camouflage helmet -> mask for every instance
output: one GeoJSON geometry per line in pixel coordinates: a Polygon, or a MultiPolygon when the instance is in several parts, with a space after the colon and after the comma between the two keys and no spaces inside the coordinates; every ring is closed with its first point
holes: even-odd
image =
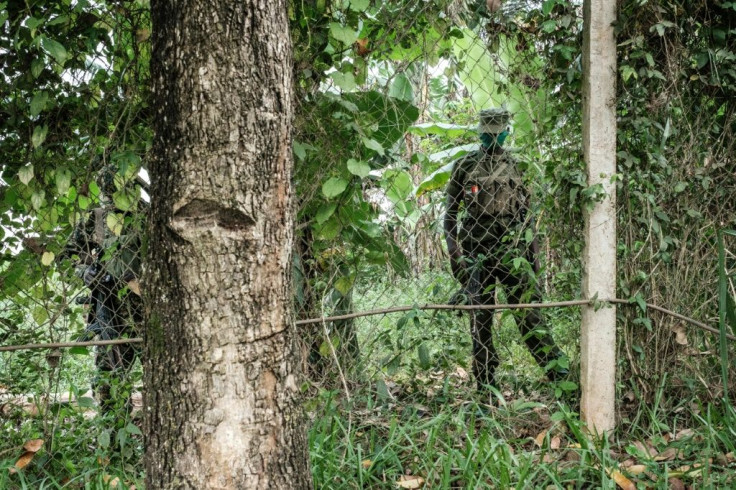
{"type": "Polygon", "coordinates": [[[479,116],[479,122],[478,131],[481,133],[498,134],[504,131],[508,126],[511,114],[506,108],[492,108],[480,111],[479,116]]]}

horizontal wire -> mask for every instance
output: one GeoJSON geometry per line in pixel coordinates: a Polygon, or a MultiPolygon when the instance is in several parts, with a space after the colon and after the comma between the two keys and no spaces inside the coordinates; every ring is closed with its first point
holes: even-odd
{"type": "MultiPolygon", "coordinates": [[[[609,299],[605,300],[576,300],[542,303],[499,304],[489,305],[463,305],[431,304],[385,308],[334,316],[299,320],[295,322],[297,326],[352,319],[362,317],[417,310],[499,310],[522,309],[537,309],[578,306],[607,303],[634,306],[638,305],[627,300],[619,299],[609,299]]],[[[0,346],[0,352],[39,349],[55,349],[76,347],[101,346],[142,343],[144,339],[138,338],[120,339],[101,341],[44,343],[4,346],[0,346]]],[[[720,335],[720,330],[704,323],[656,305],[646,303],[646,307],[681,320],[699,328],[720,335]]],[[[725,337],[731,340],[736,340],[736,336],[727,333],[725,337]]]]}

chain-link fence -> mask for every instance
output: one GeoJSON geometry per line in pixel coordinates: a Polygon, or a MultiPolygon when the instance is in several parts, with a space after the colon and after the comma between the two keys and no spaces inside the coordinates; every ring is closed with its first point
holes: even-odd
{"type": "MultiPolygon", "coordinates": [[[[295,2],[290,9],[295,63],[294,177],[296,224],[293,264],[294,304],[303,353],[307,397],[334,390],[349,399],[358,392],[377,404],[473,397],[478,390],[508,399],[576,397],[582,272],[583,212],[600,198],[600,189],[586,185],[581,142],[582,13],[580,4],[561,0],[505,2],[438,1],[366,2],[295,2]],[[512,308],[532,303],[555,308],[512,308]]],[[[139,343],[123,339],[141,337],[140,261],[147,207],[146,158],[151,139],[148,87],[149,21],[145,1],[120,5],[64,3],[22,8],[5,4],[0,50],[9,91],[3,94],[2,152],[3,250],[0,342],[3,346],[73,341],[70,347],[0,351],[0,459],[21,468],[35,459],[34,440],[43,440],[45,450],[36,459],[38,473],[61,467],[74,479],[82,465],[122,467],[133,482],[140,477],[141,438],[137,420],[141,387],[139,343]],[[83,343],[94,339],[114,342],[93,348],[83,343]]],[[[676,394],[692,390],[714,399],[723,395],[721,364],[732,365],[717,335],[734,316],[734,238],[726,232],[719,248],[718,231],[736,229],[736,177],[733,164],[734,76],[716,33],[729,20],[722,8],[699,3],[684,19],[677,7],[624,5],[620,10],[618,111],[619,295],[625,305],[619,312],[619,410],[622,417],[660,388],[676,394]]]]}

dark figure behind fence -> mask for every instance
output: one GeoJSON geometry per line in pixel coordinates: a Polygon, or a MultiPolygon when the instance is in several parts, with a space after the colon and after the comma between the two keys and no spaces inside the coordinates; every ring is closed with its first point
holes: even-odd
{"type": "MultiPolygon", "coordinates": [[[[524,186],[516,160],[501,148],[508,134],[509,112],[504,109],[489,109],[480,112],[479,132],[482,145],[480,149],[461,158],[455,162],[446,193],[447,209],[444,222],[445,236],[453,274],[462,284],[462,299],[455,297],[454,302],[465,301],[472,305],[492,305],[495,301],[495,285],[502,284],[509,303],[538,302],[542,299],[535,276],[539,269],[538,251],[529,209],[529,194],[524,186]]],[[[567,359],[544,328],[539,309],[524,309],[515,312],[522,336],[536,361],[552,379],[557,379],[567,374],[567,359]]],[[[474,362],[473,371],[480,390],[495,385],[495,372],[499,361],[492,337],[493,310],[475,310],[470,312],[474,362]]]]}
{"type": "MultiPolygon", "coordinates": [[[[78,258],[77,271],[90,291],[90,296],[80,301],[89,305],[86,330],[81,340],[90,340],[96,337],[103,341],[127,337],[135,337],[136,329],[142,322],[142,305],[138,283],[140,272],[140,238],[131,225],[131,216],[115,208],[111,198],[116,189],[114,183],[115,169],[106,168],[101,171],[100,186],[100,207],[91,211],[89,217],[77,225],[64,254],[78,258]]],[[[129,410],[131,390],[130,371],[138,355],[138,348],[130,343],[110,346],[100,346],[96,348],[95,364],[98,372],[92,385],[103,412],[108,412],[120,401],[124,401],[129,410]]]]}

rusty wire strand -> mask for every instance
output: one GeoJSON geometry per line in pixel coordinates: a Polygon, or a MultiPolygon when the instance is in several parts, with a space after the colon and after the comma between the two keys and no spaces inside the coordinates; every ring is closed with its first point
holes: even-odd
{"type": "MultiPolygon", "coordinates": [[[[540,309],[560,307],[569,307],[608,303],[632,306],[638,305],[627,300],[617,299],[611,299],[594,301],[590,300],[576,300],[542,303],[497,304],[491,305],[464,305],[430,304],[410,306],[403,306],[370,310],[348,314],[299,320],[294,323],[299,326],[371,316],[416,310],[500,310],[523,309],[540,309]]],[[[5,346],[0,346],[0,352],[23,350],[100,346],[140,343],[144,342],[142,338],[133,338],[102,341],[43,343],[5,346]]],[[[719,329],[710,326],[702,322],[659,306],[646,303],[646,307],[681,320],[701,329],[712,333],[719,334],[719,329]]],[[[736,341],[736,336],[727,333],[726,338],[736,341]]]]}

